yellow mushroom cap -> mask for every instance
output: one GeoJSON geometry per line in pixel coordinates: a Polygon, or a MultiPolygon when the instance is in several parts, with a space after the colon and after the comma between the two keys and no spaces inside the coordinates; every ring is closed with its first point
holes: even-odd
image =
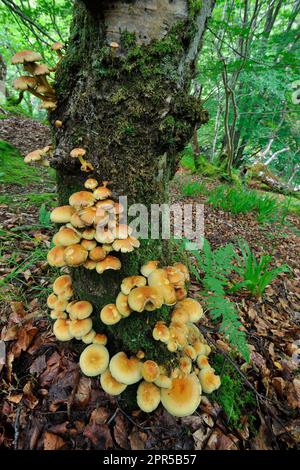
{"type": "Polygon", "coordinates": [[[96,232],[94,228],[88,228],[84,229],[81,235],[82,235],[82,238],[89,240],[93,240],[94,237],[96,232]]]}
{"type": "Polygon", "coordinates": [[[55,51],[62,50],[64,48],[64,44],[62,42],[58,41],[54,43],[53,43],[51,47],[51,50],[55,51]]]}
{"type": "Polygon", "coordinates": [[[32,71],[33,75],[37,76],[44,75],[48,75],[50,72],[48,66],[45,64],[35,64],[35,65],[32,71]]]}
{"type": "Polygon", "coordinates": [[[99,243],[104,244],[109,244],[113,243],[115,239],[112,232],[109,228],[105,228],[101,226],[97,226],[96,235],[95,233],[95,238],[99,243]]]}
{"type": "Polygon", "coordinates": [[[53,328],[53,332],[56,337],[59,341],[68,341],[72,339],[74,337],[70,331],[69,326],[70,320],[66,319],[57,319],[54,323],[53,328]]]}
{"type": "Polygon", "coordinates": [[[161,400],[163,405],[168,412],[173,415],[179,417],[187,416],[193,414],[199,405],[201,398],[201,387],[199,386],[199,382],[195,374],[191,374],[173,379],[171,388],[167,389],[161,389],[161,400]]]}
{"type": "Polygon", "coordinates": [[[36,80],[34,77],[26,76],[20,76],[14,80],[13,85],[15,89],[23,91],[27,90],[31,88],[32,90],[37,84],[36,80]]]}
{"type": "Polygon", "coordinates": [[[152,383],[146,382],[145,381],[138,385],[137,394],[137,403],[140,409],[145,412],[149,413],[155,410],[158,406],[160,402],[160,390],[157,386],[152,383]]]}
{"type": "Polygon", "coordinates": [[[85,239],[81,241],[81,244],[85,250],[90,251],[92,251],[95,247],[96,249],[97,244],[95,240],[87,240],[85,239]]]}
{"type": "Polygon", "coordinates": [[[171,340],[175,341],[177,345],[181,347],[182,348],[186,346],[187,344],[188,329],[186,325],[184,323],[176,322],[172,321],[169,327],[170,335],[171,340]]]}
{"type": "Polygon", "coordinates": [[[69,301],[69,300],[73,295],[74,293],[71,285],[69,286],[67,286],[64,291],[59,294],[60,299],[62,300],[69,301]]]}
{"type": "Polygon", "coordinates": [[[92,304],[88,301],[83,300],[79,301],[76,301],[70,306],[69,313],[72,314],[74,319],[82,320],[87,318],[92,314],[93,308],[92,304]]]}
{"type": "Polygon", "coordinates": [[[122,318],[115,304],[106,304],[102,309],[100,313],[100,318],[103,323],[107,325],[112,325],[118,323],[121,319],[122,318]]]}
{"type": "Polygon", "coordinates": [[[205,344],[205,355],[208,356],[209,356],[209,355],[211,352],[211,347],[207,344],[205,344]]]}
{"type": "Polygon", "coordinates": [[[125,253],[128,253],[134,251],[134,248],[130,241],[130,237],[129,237],[125,239],[118,239],[113,242],[112,246],[114,251],[125,253]]]}
{"type": "Polygon", "coordinates": [[[167,389],[171,387],[172,385],[172,379],[167,376],[163,374],[160,374],[158,378],[154,381],[155,385],[156,385],[161,388],[167,388],[167,389]]]}
{"type": "Polygon", "coordinates": [[[153,382],[159,377],[160,373],[159,367],[157,363],[151,360],[146,360],[142,365],[141,373],[145,381],[149,382],[153,382]]]}
{"type": "Polygon", "coordinates": [[[77,208],[75,209],[80,209],[85,207],[89,207],[93,205],[95,200],[93,196],[93,193],[86,191],[81,191],[73,193],[70,197],[69,202],[70,206],[77,208]]]}
{"type": "Polygon", "coordinates": [[[128,238],[131,234],[133,230],[132,228],[125,224],[120,224],[118,225],[113,227],[112,231],[115,238],[117,239],[121,239],[123,240],[128,239],[128,238]]]}
{"type": "Polygon", "coordinates": [[[100,378],[100,382],[103,390],[107,393],[114,396],[117,395],[121,394],[127,387],[127,385],[119,382],[112,376],[110,370],[108,369],[103,373],[101,374],[100,378]]]}
{"type": "Polygon", "coordinates": [[[121,269],[121,261],[117,258],[113,256],[108,255],[103,261],[97,262],[96,269],[99,274],[103,273],[106,270],[110,269],[117,270],[121,269]]]}
{"type": "Polygon", "coordinates": [[[199,340],[195,340],[197,341],[192,342],[193,348],[195,349],[197,356],[202,355],[206,355],[206,345],[199,340]]]}
{"type": "Polygon", "coordinates": [[[188,322],[190,323],[187,323],[188,331],[188,340],[190,344],[194,344],[196,341],[200,341],[201,339],[201,335],[200,331],[198,327],[192,323],[188,322]]]}
{"type": "Polygon", "coordinates": [[[96,344],[100,344],[105,346],[107,343],[107,336],[105,334],[97,333],[95,337],[93,339],[93,343],[96,344]]]}
{"type": "Polygon", "coordinates": [[[76,300],[74,300],[72,301],[67,304],[66,309],[67,313],[68,313],[70,314],[72,306],[78,301],[76,300]]]}
{"type": "Polygon", "coordinates": [[[52,310],[50,314],[51,319],[55,320],[60,319],[67,319],[67,314],[64,312],[60,310],[52,310]]]}
{"type": "Polygon", "coordinates": [[[56,103],[57,102],[52,101],[48,100],[50,101],[42,101],[41,105],[40,103],[40,108],[45,109],[47,109],[51,111],[51,110],[55,110],[57,106],[56,103]]]}
{"type": "Polygon", "coordinates": [[[95,189],[98,185],[98,183],[96,179],[92,178],[89,178],[85,181],[84,186],[87,189],[95,189]]]}
{"type": "Polygon", "coordinates": [[[176,264],[175,262],[173,266],[178,269],[178,270],[184,274],[185,280],[186,281],[188,282],[190,279],[189,271],[186,265],[182,264],[184,263],[177,262],[176,264]]]}
{"type": "Polygon", "coordinates": [[[153,287],[145,286],[143,287],[138,287],[131,290],[128,297],[128,302],[131,309],[137,312],[141,312],[144,310],[151,311],[157,309],[161,307],[163,303],[163,296],[161,292],[157,289],[153,287]]]}
{"type": "Polygon", "coordinates": [[[83,343],[88,344],[94,343],[93,342],[93,341],[96,335],[96,333],[92,328],[88,333],[81,338],[83,342],[83,343]]]}
{"type": "Polygon", "coordinates": [[[200,319],[203,315],[203,310],[200,304],[200,303],[195,300],[190,298],[187,298],[177,303],[176,308],[180,308],[187,311],[189,315],[189,321],[194,323],[200,320],[200,319]]]}
{"type": "Polygon", "coordinates": [[[198,355],[197,360],[197,364],[200,369],[204,369],[205,368],[210,367],[209,362],[207,356],[203,355],[198,355]]]}
{"type": "Polygon", "coordinates": [[[75,148],[71,150],[70,155],[73,158],[77,158],[82,157],[86,154],[86,150],[82,148],[75,148]]]}
{"type": "Polygon", "coordinates": [[[185,283],[185,277],[183,273],[180,270],[173,266],[169,266],[163,269],[165,270],[168,279],[171,284],[178,287],[184,287],[185,283]]]}
{"type": "Polygon", "coordinates": [[[60,120],[56,120],[54,123],[55,127],[57,128],[61,128],[63,124],[64,123],[60,120]]]}
{"type": "Polygon", "coordinates": [[[58,299],[57,295],[56,295],[53,293],[51,293],[47,298],[47,306],[51,309],[55,309],[56,304],[58,299]]]}
{"type": "Polygon", "coordinates": [[[155,261],[150,261],[145,264],[141,267],[141,272],[143,276],[148,277],[152,271],[156,270],[158,266],[159,262],[160,261],[153,260],[155,261]]]}
{"type": "Polygon", "coordinates": [[[211,393],[219,388],[221,384],[220,377],[216,375],[215,376],[214,370],[210,367],[205,367],[199,372],[198,377],[204,393],[211,393]]]}
{"type": "Polygon", "coordinates": [[[63,227],[60,231],[55,234],[53,238],[53,243],[58,246],[68,246],[74,244],[76,244],[80,242],[81,236],[74,229],[67,227],[63,227]]]}
{"type": "Polygon", "coordinates": [[[93,324],[91,319],[89,318],[85,318],[87,319],[79,320],[71,320],[69,324],[69,328],[71,333],[76,339],[80,339],[91,331],[93,324]]]}
{"type": "Polygon", "coordinates": [[[11,63],[14,64],[34,62],[42,60],[42,58],[41,54],[30,50],[24,50],[16,53],[12,58],[11,63]]]}
{"type": "Polygon", "coordinates": [[[143,350],[139,350],[136,354],[136,357],[139,359],[143,359],[145,356],[145,352],[143,350]]]}
{"type": "Polygon", "coordinates": [[[124,278],[121,284],[121,290],[123,294],[128,295],[133,288],[136,287],[142,287],[146,285],[146,278],[142,276],[130,276],[124,278]]]}
{"type": "Polygon", "coordinates": [[[123,352],[119,352],[112,357],[110,361],[109,368],[112,375],[117,381],[125,384],[129,385],[133,384],[137,382],[142,378],[141,371],[141,364],[138,359],[134,357],[130,358],[123,352]]]}
{"type": "Polygon", "coordinates": [[[76,228],[83,228],[85,227],[85,223],[82,221],[77,212],[73,212],[75,213],[71,216],[70,221],[71,225],[76,228]]]}
{"type": "Polygon", "coordinates": [[[85,225],[90,226],[94,224],[96,220],[96,218],[97,208],[93,206],[91,207],[86,207],[82,209],[78,212],[78,215],[82,221],[85,225]]]}
{"type": "Polygon", "coordinates": [[[187,323],[189,320],[189,315],[186,309],[181,308],[176,305],[172,313],[171,317],[172,321],[187,323]]]}
{"type": "Polygon", "coordinates": [[[63,293],[68,287],[72,286],[72,281],[70,276],[68,275],[63,275],[61,276],[60,276],[54,281],[53,286],[53,292],[57,295],[63,294],[63,293]]]}
{"type": "Polygon", "coordinates": [[[67,299],[66,299],[60,295],[59,295],[57,299],[57,301],[55,305],[55,309],[65,311],[68,303],[67,299]]]}
{"type": "Polygon", "coordinates": [[[109,362],[109,354],[107,349],[105,346],[97,344],[91,344],[86,347],[83,351],[80,356],[79,363],[81,369],[84,374],[90,377],[93,377],[101,374],[107,369],[109,362]]]}
{"type": "Polygon", "coordinates": [[[37,149],[27,154],[24,159],[24,162],[27,163],[35,162],[40,161],[43,159],[43,154],[42,149],[37,149]]]}
{"type": "Polygon", "coordinates": [[[148,282],[149,286],[154,287],[162,287],[170,284],[165,270],[163,269],[156,269],[150,273],[148,277],[148,282]]]}
{"type": "Polygon", "coordinates": [[[55,246],[48,252],[47,256],[47,260],[50,266],[61,267],[65,266],[66,262],[65,261],[64,254],[65,248],[62,246],[55,246]]]}
{"type": "Polygon", "coordinates": [[[172,339],[172,340],[170,339],[167,344],[167,349],[171,352],[175,352],[177,350],[178,344],[177,342],[172,339]]]}
{"type": "Polygon", "coordinates": [[[111,199],[104,199],[106,200],[101,200],[97,201],[95,205],[96,207],[104,210],[105,211],[111,211],[114,207],[115,202],[111,199]]]}
{"type": "Polygon", "coordinates": [[[192,347],[194,346],[189,345],[184,348],[184,353],[194,361],[197,357],[197,354],[194,348],[192,347]]]}
{"type": "Polygon", "coordinates": [[[164,298],[164,303],[169,306],[175,304],[177,300],[176,295],[176,293],[174,287],[171,285],[165,285],[161,287],[160,288],[164,298]]]}
{"type": "Polygon", "coordinates": [[[180,370],[185,374],[190,374],[192,369],[192,362],[190,358],[186,356],[180,358],[179,363],[180,370]]]}
{"type": "Polygon", "coordinates": [[[111,190],[108,188],[107,187],[108,182],[103,182],[103,186],[100,186],[95,189],[93,193],[96,200],[103,200],[109,198],[112,194],[111,190]]]}
{"type": "Polygon", "coordinates": [[[72,244],[65,248],[64,252],[64,256],[65,264],[69,265],[70,266],[77,266],[83,264],[87,259],[88,255],[88,251],[83,248],[80,244],[72,244]]]}
{"type": "Polygon", "coordinates": [[[167,343],[170,339],[170,333],[169,329],[165,324],[164,322],[158,321],[155,326],[152,333],[154,339],[158,341],[162,341],[163,343],[167,343]]]}
{"type": "Polygon", "coordinates": [[[96,265],[97,263],[95,261],[88,259],[83,263],[83,266],[87,269],[91,270],[96,269],[96,265]]]}
{"type": "Polygon", "coordinates": [[[118,311],[122,317],[128,317],[131,313],[132,311],[128,303],[128,296],[120,292],[117,297],[116,300],[116,306],[118,311]]]}
{"type": "Polygon", "coordinates": [[[106,256],[106,252],[104,251],[103,247],[99,246],[97,246],[91,250],[89,254],[90,259],[96,262],[98,262],[104,260],[106,256]]]}

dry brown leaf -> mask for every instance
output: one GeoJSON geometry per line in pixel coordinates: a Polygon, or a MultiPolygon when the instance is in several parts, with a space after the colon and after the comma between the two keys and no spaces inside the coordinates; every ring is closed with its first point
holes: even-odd
{"type": "Polygon", "coordinates": [[[102,407],[95,409],[91,414],[90,419],[90,423],[100,424],[104,424],[107,420],[109,417],[109,413],[107,409],[103,407],[102,407]]]}
{"type": "Polygon", "coordinates": [[[289,405],[294,409],[299,408],[300,408],[300,378],[296,378],[289,384],[288,389],[287,397],[289,405]]]}
{"type": "Polygon", "coordinates": [[[87,377],[80,377],[80,378],[75,396],[74,401],[77,405],[84,407],[87,405],[90,399],[91,395],[91,381],[92,380],[87,377]]]}
{"type": "Polygon", "coordinates": [[[116,418],[115,419],[115,424],[113,430],[113,432],[114,438],[117,444],[123,449],[129,449],[129,445],[126,427],[124,416],[121,414],[117,414],[116,418]]]}
{"type": "Polygon", "coordinates": [[[96,424],[96,422],[92,422],[92,423],[87,425],[84,430],[83,435],[89,439],[96,449],[101,450],[111,448],[113,447],[113,443],[109,427],[105,424],[96,424]]]}
{"type": "Polygon", "coordinates": [[[44,441],[43,439],[44,446],[44,450],[56,450],[60,449],[65,445],[65,441],[59,436],[55,434],[49,432],[45,432],[44,435],[44,441]]]}
{"type": "Polygon", "coordinates": [[[129,436],[128,437],[130,444],[132,450],[144,450],[145,448],[145,443],[147,439],[147,435],[145,433],[137,431],[138,430],[133,430],[129,436]]]}
{"type": "Polygon", "coordinates": [[[237,447],[238,440],[236,437],[231,434],[226,435],[219,429],[215,429],[212,433],[209,438],[205,448],[207,450],[238,450],[238,445],[237,447]]]}

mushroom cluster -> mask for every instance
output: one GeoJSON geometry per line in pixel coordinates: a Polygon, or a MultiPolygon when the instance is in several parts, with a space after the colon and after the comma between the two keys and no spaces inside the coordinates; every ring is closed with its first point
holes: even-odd
{"type": "Polygon", "coordinates": [[[54,320],[53,329],[54,334],[59,341],[68,341],[72,339],[82,340],[84,344],[106,345],[107,341],[106,334],[98,333],[93,329],[93,322],[91,316],[93,312],[93,307],[91,303],[85,300],[72,300],[73,296],[72,282],[71,278],[67,273],[58,277],[53,284],[53,292],[47,297],[47,305],[50,310],[50,317],[54,320]]]}
{"type": "Polygon", "coordinates": [[[157,261],[150,261],[141,267],[142,275],[130,276],[123,279],[120,292],[117,297],[115,304],[107,304],[100,310],[100,320],[106,325],[113,325],[130,316],[160,309],[163,305],[174,306],[170,314],[170,320],[168,325],[163,321],[158,321],[155,325],[152,332],[154,340],[163,342],[169,351],[175,354],[177,366],[171,369],[146,358],[144,351],[139,351],[135,356],[129,357],[122,351],[114,355],[109,362],[109,367],[104,373],[100,380],[103,389],[108,393],[115,395],[121,393],[127,385],[132,385],[142,380],[137,389],[137,402],[141,410],[148,412],[154,411],[161,402],[168,412],[176,416],[185,416],[193,413],[200,403],[202,391],[206,393],[211,393],[220,387],[220,377],[216,375],[208,360],[208,356],[211,350],[195,324],[203,316],[203,310],[198,301],[187,297],[185,285],[189,278],[189,272],[185,265],[179,263],[160,269],[157,261]]]}
{"type": "Polygon", "coordinates": [[[26,163],[33,164],[37,164],[38,166],[42,166],[49,167],[50,163],[48,158],[51,158],[53,155],[53,150],[52,146],[46,146],[46,147],[32,151],[25,156],[24,161],[26,163]]]}
{"type": "Polygon", "coordinates": [[[69,197],[69,205],[57,207],[51,213],[51,221],[63,225],[53,238],[54,247],[49,252],[47,258],[49,265],[57,267],[69,266],[73,267],[82,266],[90,270],[94,269],[100,274],[109,269],[116,270],[121,269],[121,262],[119,258],[110,254],[112,252],[128,253],[139,247],[140,243],[132,234],[132,229],[124,224],[120,223],[120,218],[124,208],[112,199],[112,193],[106,181],[99,185],[97,180],[89,178],[84,182],[85,190],[74,193],[69,197]]]}
{"type": "Polygon", "coordinates": [[[54,320],[53,331],[59,341],[80,340],[86,345],[79,358],[79,363],[82,373],[89,377],[99,376],[102,389],[107,393],[117,397],[129,386],[137,384],[136,398],[139,409],[150,414],[161,403],[170,414],[180,417],[192,414],[199,405],[202,393],[211,393],[220,386],[220,377],[216,375],[208,360],[211,349],[195,324],[203,315],[202,306],[195,300],[187,297],[185,285],[190,276],[186,266],[180,263],[160,269],[157,261],[150,261],[141,267],[142,275],[130,276],[123,279],[120,292],[117,297],[116,304],[105,305],[100,312],[100,319],[103,324],[103,330],[109,326],[126,319],[129,315],[140,315],[143,311],[150,312],[157,311],[164,305],[173,306],[170,315],[169,322],[158,321],[153,328],[153,340],[162,342],[174,355],[173,365],[159,363],[148,358],[144,351],[133,354],[120,351],[110,357],[107,345],[107,334],[96,332],[93,326],[93,305],[85,300],[72,300],[73,294],[71,278],[67,273],[57,278],[53,285],[53,291],[47,299],[48,306],[51,310],[50,317],[54,320]]]}
{"type": "MultiPolygon", "coordinates": [[[[37,63],[42,61],[42,57],[40,53],[29,50],[23,50],[17,53],[12,57],[11,64],[22,64],[24,69],[29,75],[22,75],[14,80],[13,84],[15,89],[21,92],[27,91],[41,100],[42,102],[40,107],[49,111],[50,112],[56,109],[57,102],[54,88],[49,80],[50,73],[56,70],[56,67],[50,68],[45,64],[41,63],[37,63]]],[[[64,46],[61,42],[57,42],[52,45],[51,49],[56,52],[60,61],[62,56],[62,50],[64,46]]]]}

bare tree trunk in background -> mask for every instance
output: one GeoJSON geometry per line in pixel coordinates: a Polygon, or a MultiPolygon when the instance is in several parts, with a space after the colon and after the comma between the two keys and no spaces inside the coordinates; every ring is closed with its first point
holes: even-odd
{"type": "Polygon", "coordinates": [[[7,68],[3,57],[0,53],[0,97],[2,94],[5,98],[6,96],[6,78],[7,68]]]}
{"type": "MultiPolygon", "coordinates": [[[[86,175],[80,171],[80,166],[68,156],[74,147],[84,147],[87,152],[87,160],[92,163],[95,169],[93,176],[101,181],[113,181],[111,186],[116,197],[123,195],[128,196],[128,203],[143,203],[148,207],[153,203],[163,203],[168,201],[169,183],[176,169],[178,153],[192,137],[195,125],[207,121],[207,113],[202,108],[200,99],[190,94],[190,87],[207,20],[213,8],[214,0],[205,0],[196,7],[194,2],[179,0],[171,2],[167,0],[106,1],[86,1],[75,1],[73,22],[67,52],[57,73],[57,86],[58,106],[51,116],[52,125],[57,118],[63,121],[63,127],[54,130],[56,143],[55,163],[60,204],[67,203],[70,194],[82,188],[86,175]],[[111,41],[117,42],[119,46],[115,54],[110,46],[111,41]]],[[[126,275],[137,274],[141,263],[152,258],[167,260],[170,256],[169,245],[160,240],[146,240],[136,252],[121,256],[122,270],[117,273],[108,271],[101,275],[82,268],[75,268],[72,274],[76,295],[91,301],[98,308],[114,300],[119,289],[120,279],[126,275]]]]}

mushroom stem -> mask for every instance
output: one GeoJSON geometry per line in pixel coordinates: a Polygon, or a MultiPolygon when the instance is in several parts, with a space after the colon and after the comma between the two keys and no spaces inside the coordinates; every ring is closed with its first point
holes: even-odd
{"type": "Polygon", "coordinates": [[[88,172],[89,171],[93,171],[94,169],[93,165],[85,160],[82,156],[78,156],[79,160],[82,165],[82,171],[88,172]]]}

